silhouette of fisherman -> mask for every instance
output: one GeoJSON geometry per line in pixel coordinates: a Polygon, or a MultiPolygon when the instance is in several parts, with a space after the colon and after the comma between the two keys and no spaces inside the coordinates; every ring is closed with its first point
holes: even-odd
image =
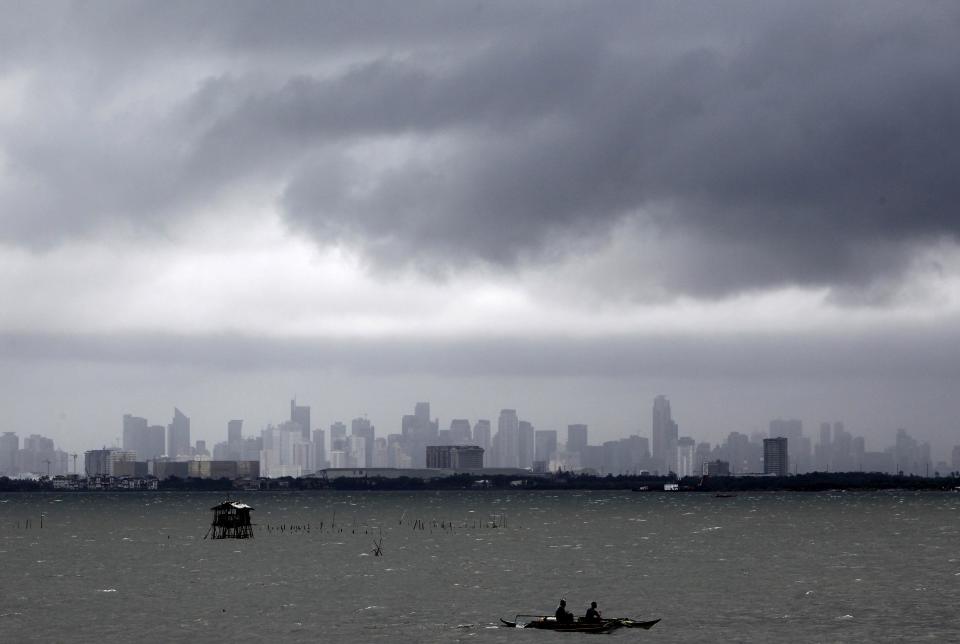
{"type": "Polygon", "coordinates": [[[589,622],[601,622],[601,616],[600,611],[597,610],[597,602],[593,601],[587,610],[585,614],[584,621],[589,622]]]}
{"type": "Polygon", "coordinates": [[[560,623],[569,623],[573,621],[573,614],[566,610],[566,603],[564,599],[561,599],[555,613],[556,620],[560,623]]]}

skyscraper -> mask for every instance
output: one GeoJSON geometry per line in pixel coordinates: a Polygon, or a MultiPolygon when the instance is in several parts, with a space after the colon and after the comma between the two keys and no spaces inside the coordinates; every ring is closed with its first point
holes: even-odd
{"type": "Polygon", "coordinates": [[[364,461],[356,463],[358,467],[372,467],[373,452],[375,436],[375,429],[372,423],[366,418],[359,417],[351,420],[351,436],[363,438],[364,444],[363,455],[364,461]]]}
{"type": "Polygon", "coordinates": [[[242,427],[243,421],[238,419],[228,421],[228,435],[227,442],[231,444],[239,444],[242,439],[242,427]]]}
{"type": "Polygon", "coordinates": [[[819,441],[815,449],[814,462],[814,466],[817,471],[827,472],[831,470],[831,461],[833,448],[831,426],[830,422],[822,422],[820,426],[819,435],[819,441]]]}
{"type": "Polygon", "coordinates": [[[452,419],[450,423],[449,434],[451,443],[455,445],[468,445],[472,439],[470,422],[466,419],[452,419]]]}
{"type": "Polygon", "coordinates": [[[683,477],[692,476],[697,471],[695,454],[696,450],[696,441],[690,437],[682,437],[678,439],[677,446],[678,455],[677,460],[678,463],[676,472],[678,476],[683,477]]]}
{"type": "Polygon", "coordinates": [[[311,436],[310,406],[297,406],[294,398],[290,403],[290,420],[298,424],[301,428],[301,432],[304,440],[309,441],[311,436]]]}
{"type": "Polygon", "coordinates": [[[12,476],[18,472],[17,467],[17,457],[20,447],[20,440],[17,434],[13,432],[5,432],[0,438],[0,475],[12,476]]]}
{"type": "Polygon", "coordinates": [[[491,424],[489,420],[483,419],[478,419],[474,425],[473,430],[473,443],[478,446],[484,449],[484,459],[488,466],[493,462],[491,455],[491,424]]]}
{"type": "Polygon", "coordinates": [[[498,419],[498,430],[494,440],[496,450],[496,461],[494,465],[498,467],[519,467],[519,420],[515,409],[502,409],[498,419]]]}
{"type": "Polygon", "coordinates": [[[764,462],[764,473],[780,476],[786,476],[789,472],[788,447],[788,439],[783,437],[767,438],[763,440],[764,462]]]}
{"type": "Polygon", "coordinates": [[[426,460],[426,446],[437,443],[439,432],[438,421],[430,419],[430,402],[416,402],[413,416],[405,415],[402,419],[402,434],[405,438],[403,447],[410,459],[413,467],[424,467],[426,460]]]}
{"type": "Polygon", "coordinates": [[[659,471],[663,474],[677,470],[677,451],[678,427],[672,418],[671,408],[669,400],[664,395],[658,395],[654,401],[652,417],[652,457],[659,471]]]}
{"type": "Polygon", "coordinates": [[[430,421],[430,402],[417,402],[415,405],[414,415],[420,427],[425,427],[430,421]]]}
{"type": "Polygon", "coordinates": [[[531,468],[533,463],[535,448],[535,431],[533,425],[527,421],[520,421],[518,427],[518,465],[522,468],[531,468]]]}
{"type": "Polygon", "coordinates": [[[782,419],[770,420],[769,427],[769,438],[783,437],[788,439],[790,447],[791,457],[795,471],[807,472],[810,468],[810,441],[803,434],[803,428],[802,421],[797,419],[786,420],[782,419]]]}
{"type": "Polygon", "coordinates": [[[535,430],[535,439],[534,460],[540,462],[544,462],[548,463],[557,451],[557,430],[535,430]]]}
{"type": "Polygon", "coordinates": [[[146,445],[147,441],[148,423],[147,418],[136,417],[129,414],[123,414],[122,444],[124,450],[136,452],[138,459],[144,460],[148,459],[146,445]]]}
{"type": "Polygon", "coordinates": [[[147,428],[146,451],[142,458],[146,460],[154,460],[163,456],[166,448],[166,428],[162,425],[152,425],[147,428]]]}
{"type": "Polygon", "coordinates": [[[325,432],[321,429],[317,429],[312,432],[314,453],[314,464],[316,471],[327,467],[327,459],[325,445],[325,432]]]}
{"type": "Polygon", "coordinates": [[[330,451],[344,451],[347,449],[346,426],[344,423],[338,421],[330,424],[330,451]]]}
{"type": "Polygon", "coordinates": [[[566,451],[572,453],[578,454],[580,459],[581,467],[586,461],[585,454],[588,443],[588,428],[586,424],[572,424],[568,426],[567,432],[566,451]]]}
{"type": "Polygon", "coordinates": [[[182,458],[191,456],[190,423],[190,419],[175,407],[173,420],[167,429],[167,456],[171,458],[182,458]]]}

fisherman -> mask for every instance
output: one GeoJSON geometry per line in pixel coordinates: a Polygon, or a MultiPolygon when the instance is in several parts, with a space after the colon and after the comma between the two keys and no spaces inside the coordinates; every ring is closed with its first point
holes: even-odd
{"type": "Polygon", "coordinates": [[[556,620],[560,623],[569,623],[573,621],[573,614],[566,610],[566,603],[564,599],[561,599],[555,613],[556,620]]]}
{"type": "Polygon", "coordinates": [[[597,610],[597,602],[593,601],[585,613],[584,622],[601,622],[601,616],[600,611],[597,610]]]}

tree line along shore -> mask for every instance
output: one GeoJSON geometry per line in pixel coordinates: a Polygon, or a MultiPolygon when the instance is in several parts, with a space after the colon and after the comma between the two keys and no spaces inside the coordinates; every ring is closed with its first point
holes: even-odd
{"type": "MultiPolygon", "coordinates": [[[[239,490],[249,491],[316,490],[425,491],[448,490],[617,490],[645,493],[701,492],[718,494],[761,491],[820,492],[832,490],[864,491],[879,490],[919,490],[960,492],[960,477],[955,473],[945,476],[929,477],[866,472],[810,473],[788,476],[709,476],[680,478],[643,475],[598,475],[561,472],[544,476],[500,475],[489,476],[457,474],[441,478],[426,479],[417,477],[376,477],[324,479],[316,477],[263,479],[240,483],[229,479],[171,478],[156,481],[155,491],[216,491],[239,490]]],[[[51,479],[12,479],[0,476],[0,492],[75,491],[56,487],[51,479]]],[[[109,490],[114,491],[143,491],[143,487],[103,485],[95,488],[83,487],[79,491],[109,490]]]]}

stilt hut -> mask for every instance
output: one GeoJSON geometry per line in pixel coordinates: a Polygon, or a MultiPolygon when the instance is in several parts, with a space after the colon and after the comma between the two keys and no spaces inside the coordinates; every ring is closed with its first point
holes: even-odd
{"type": "Polygon", "coordinates": [[[227,501],[211,508],[213,515],[213,520],[207,535],[213,539],[236,538],[236,539],[253,538],[253,533],[250,512],[254,509],[243,503],[232,501],[227,501]]]}

